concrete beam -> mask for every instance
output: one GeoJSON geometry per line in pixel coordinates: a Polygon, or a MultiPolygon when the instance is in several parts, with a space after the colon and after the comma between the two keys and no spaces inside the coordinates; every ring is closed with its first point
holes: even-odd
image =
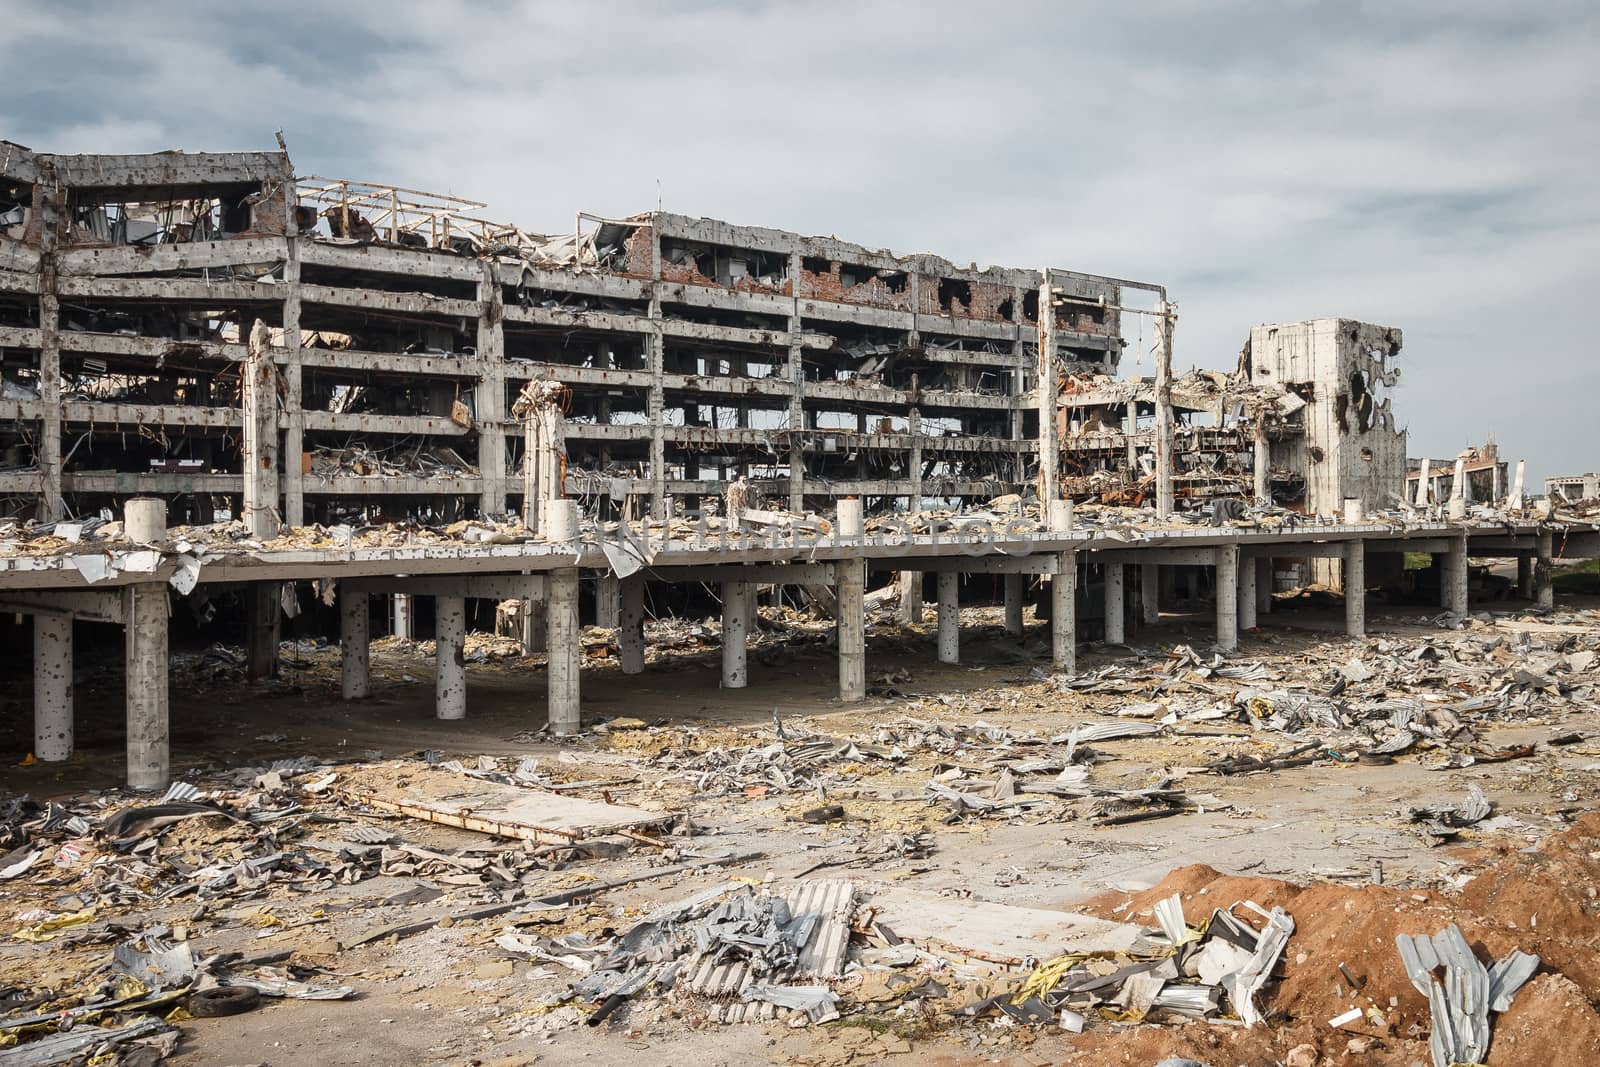
{"type": "Polygon", "coordinates": [[[364,578],[346,579],[341,582],[341,589],[370,594],[394,593],[415,596],[455,596],[463,598],[497,600],[533,598],[541,599],[545,578],[538,575],[514,574],[464,575],[452,577],[424,576],[397,578],[364,578]]]}
{"type": "Polygon", "coordinates": [[[1098,551],[1094,553],[1096,561],[1101,563],[1146,564],[1159,564],[1165,566],[1212,566],[1215,562],[1215,550],[1211,548],[1162,548],[1152,547],[1147,549],[1098,551]]]}
{"type": "Polygon", "coordinates": [[[0,610],[22,614],[45,615],[78,618],[87,621],[120,624],[124,621],[124,597],[121,592],[97,591],[18,590],[0,592],[0,610]]]}

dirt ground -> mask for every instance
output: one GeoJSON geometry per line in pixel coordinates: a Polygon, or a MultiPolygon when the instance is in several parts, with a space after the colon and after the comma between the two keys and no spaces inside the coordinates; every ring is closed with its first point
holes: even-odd
{"type": "MultiPolygon", "coordinates": [[[[1566,864],[1522,871],[1521,878],[1571,883],[1539,900],[1499,893],[1478,872],[1519,858],[1600,805],[1600,715],[1553,701],[1549,711],[1486,732],[1485,741],[1507,748],[1578,731],[1588,739],[1509,762],[1436,770],[1405,756],[1388,765],[1318,764],[1253,775],[1183,779],[1201,803],[1177,817],[1110,827],[1081,818],[986,820],[948,826],[923,796],[927,765],[870,772],[825,798],[846,808],[843,822],[815,827],[797,818],[819,798],[778,793],[695,802],[690,791],[643,775],[607,790],[618,803],[686,810],[697,846],[762,852],[756,862],[635,883],[585,903],[576,925],[598,933],[659,904],[731,878],[781,882],[843,857],[870,832],[930,833],[937,847],[923,860],[840,863],[827,876],[1031,908],[1082,911],[1149,924],[1149,905],[1177,891],[1191,908],[1246,898],[1287,907],[1301,923],[1271,1005],[1294,1022],[1245,1032],[1237,1023],[1097,1024],[1081,1036],[990,1021],[961,1024],[902,1015],[798,1029],[775,1024],[716,1025],[656,1002],[636,1002],[596,1028],[564,1026],[543,1004],[568,982],[558,968],[505,959],[491,944],[500,921],[451,921],[411,937],[340,948],[353,932],[417,916],[454,916],[464,905],[449,894],[431,903],[382,904],[412,883],[380,875],[298,902],[287,926],[253,923],[249,907],[224,905],[196,918],[193,900],[140,909],[137,922],[186,922],[197,950],[254,954],[291,950],[360,994],[346,1001],[275,1000],[241,1017],[191,1020],[175,1064],[742,1064],[754,1062],[1151,1063],[1177,1052],[1222,1065],[1292,1062],[1296,1046],[1309,1043],[1318,1062],[1426,1063],[1426,1008],[1400,969],[1391,934],[1430,931],[1453,919],[1491,951],[1538,947],[1548,966],[1497,1025],[1493,1064],[1597,1062],[1590,1003],[1600,992],[1593,900],[1600,819],[1581,820],[1566,864]],[[1459,847],[1429,848],[1406,823],[1407,807],[1457,797],[1476,782],[1497,805],[1491,829],[1467,832],[1459,847]],[[1341,961],[1365,980],[1343,1000],[1381,1005],[1389,1015],[1381,1035],[1327,1028],[1341,961]],[[1548,1027],[1569,1027],[1575,1059],[1542,1048],[1548,1027]]],[[[288,648],[279,680],[244,686],[230,667],[189,659],[175,678],[171,721],[175,773],[203,772],[302,756],[369,758],[436,749],[443,757],[531,756],[576,780],[615,778],[630,757],[770,729],[775,719],[835,735],[868,738],[879,724],[902,718],[1045,733],[1062,730],[1107,701],[1041,685],[1049,635],[1037,624],[1021,639],[1003,634],[996,609],[967,610],[960,666],[936,664],[931,626],[912,633],[877,627],[869,634],[868,681],[880,694],[849,708],[837,704],[835,659],[821,628],[761,638],[751,650],[749,689],[721,691],[715,648],[654,653],[644,675],[624,678],[612,656],[585,663],[583,705],[586,722],[629,716],[666,729],[594,734],[560,745],[542,737],[545,673],[538,659],[506,658],[469,666],[469,717],[462,723],[434,719],[431,662],[422,649],[382,641],[373,651],[373,698],[342,702],[334,651],[288,648]]],[[[25,690],[6,700],[0,791],[44,798],[115,788],[121,777],[120,692],[112,662],[78,690],[79,751],[68,764],[19,766],[28,729],[25,690]]],[[[1239,752],[1269,752],[1283,740],[1225,724],[1109,743],[1098,779],[1132,787],[1239,752]]],[[[1278,611],[1243,639],[1235,659],[1350,657],[1363,644],[1345,642],[1337,608],[1278,611]]],[[[661,862],[646,845],[550,871],[539,893],[644,870],[661,862]]],[[[38,976],[82,967],[41,946],[0,938],[0,972],[38,976]]],[[[1209,644],[1210,617],[1171,617],[1133,637],[1144,648],[1209,644]]],[[[1435,633],[1420,608],[1370,611],[1368,639],[1435,633]]],[[[410,822],[405,837],[432,849],[482,846],[482,834],[410,822]]],[[[11,884],[0,888],[0,919],[41,903],[11,884]]],[[[1079,671],[1126,660],[1125,651],[1083,648],[1079,671]]],[[[1562,604],[1563,610],[1590,609],[1581,631],[1600,630],[1599,602],[1562,604]]],[[[1507,633],[1544,624],[1508,617],[1497,625],[1507,633]]]]}

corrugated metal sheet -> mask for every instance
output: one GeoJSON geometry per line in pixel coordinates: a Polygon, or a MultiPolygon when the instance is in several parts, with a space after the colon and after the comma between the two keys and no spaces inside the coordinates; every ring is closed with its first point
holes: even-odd
{"type": "MultiPolygon", "coordinates": [[[[840,977],[843,973],[855,895],[854,882],[839,880],[802,881],[783,895],[794,919],[812,916],[817,920],[796,964],[783,972],[761,979],[774,985],[801,984],[840,977]]],[[[716,1003],[707,1004],[707,1014],[722,1023],[787,1019],[792,1011],[764,1002],[741,1003],[738,995],[757,978],[745,960],[718,964],[707,954],[689,962],[677,987],[680,996],[699,997],[716,1003]]]]}

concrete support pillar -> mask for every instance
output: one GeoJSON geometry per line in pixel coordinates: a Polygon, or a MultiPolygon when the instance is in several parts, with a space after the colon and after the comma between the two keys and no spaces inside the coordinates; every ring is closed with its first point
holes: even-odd
{"type": "Polygon", "coordinates": [[[599,576],[596,586],[596,625],[601,628],[616,630],[620,625],[621,616],[620,595],[621,581],[613,572],[599,576]]]}
{"type": "Polygon", "coordinates": [[[1056,671],[1070,674],[1075,671],[1077,562],[1075,551],[1057,553],[1057,572],[1052,577],[1052,666],[1056,671]]]}
{"type": "Polygon", "coordinates": [[[622,673],[635,676],[643,671],[645,663],[644,616],[643,592],[644,580],[641,574],[636,573],[620,580],[620,623],[619,642],[622,673]]]}
{"type": "Polygon", "coordinates": [[[1451,546],[1443,558],[1441,589],[1442,606],[1451,613],[1464,615],[1469,611],[1468,594],[1468,578],[1467,537],[1463,535],[1451,539],[1451,546]]]}
{"type": "Polygon", "coordinates": [[[370,695],[369,652],[369,603],[367,594],[339,589],[342,697],[346,700],[364,699],[370,695]]]}
{"type": "Polygon", "coordinates": [[[959,596],[959,575],[953,571],[940,571],[937,575],[938,615],[938,661],[952,665],[959,662],[960,617],[959,596]]]}
{"type": "Polygon", "coordinates": [[[1365,631],[1366,587],[1365,550],[1363,541],[1346,541],[1343,547],[1343,581],[1345,601],[1346,634],[1351,637],[1362,637],[1365,631]]]}
{"type": "Polygon", "coordinates": [[[1237,610],[1238,624],[1241,630],[1248,631],[1257,629],[1257,592],[1258,570],[1253,559],[1241,560],[1238,570],[1237,592],[1238,604],[1237,610]]]}
{"type": "Polygon", "coordinates": [[[1554,606],[1553,575],[1553,536],[1551,530],[1545,529],[1538,532],[1536,555],[1534,566],[1535,606],[1542,610],[1552,610],[1554,606]]]}
{"type": "Polygon", "coordinates": [[[722,615],[722,687],[732,689],[745,688],[748,682],[747,655],[751,603],[748,583],[741,581],[725,581],[721,583],[722,615]]]}
{"type": "Polygon", "coordinates": [[[73,675],[73,616],[35,614],[33,618],[34,652],[34,755],[41,761],[54,762],[68,759],[72,755],[74,738],[73,675]]]}
{"type": "Polygon", "coordinates": [[[1104,577],[1105,643],[1112,645],[1121,645],[1126,642],[1125,621],[1125,567],[1119,563],[1105,565],[1104,577]]]}
{"type": "Polygon", "coordinates": [[[1141,605],[1143,622],[1148,625],[1154,625],[1160,621],[1159,602],[1160,580],[1159,575],[1160,565],[1155,563],[1141,563],[1140,567],[1141,605]]]}
{"type": "Polygon", "coordinates": [[[1174,493],[1172,481],[1174,421],[1171,387],[1172,343],[1176,320],[1176,306],[1168,302],[1163,294],[1157,308],[1157,343],[1155,377],[1156,447],[1157,516],[1164,521],[1171,516],[1174,506],[1174,493]]]}
{"type": "Polygon", "coordinates": [[[1534,595],[1534,559],[1529,556],[1518,556],[1517,561],[1517,595],[1524,599],[1532,599],[1534,595]]]}
{"type": "Polygon", "coordinates": [[[1256,572],[1255,591],[1257,616],[1270,614],[1272,609],[1273,571],[1271,558],[1263,556],[1255,558],[1253,565],[1256,572]]]}
{"type": "Polygon", "coordinates": [[[576,567],[550,572],[547,623],[549,649],[547,658],[548,690],[548,715],[551,732],[557,736],[566,736],[578,732],[581,723],[580,694],[581,649],[579,639],[578,604],[578,572],[576,567]]]}
{"type": "Polygon", "coordinates": [[[835,562],[837,629],[840,700],[847,703],[863,700],[866,694],[865,671],[865,640],[864,617],[865,565],[862,559],[846,559],[835,562]]]}
{"type": "Polygon", "coordinates": [[[137,497],[128,499],[124,507],[124,533],[129,540],[137,544],[151,544],[167,539],[167,511],[165,499],[159,498],[137,497]]]}
{"type": "Polygon", "coordinates": [[[126,660],[126,738],[128,787],[138,790],[163,790],[170,782],[168,663],[168,597],[165,583],[131,585],[127,587],[124,613],[126,660]]]}
{"type": "Polygon", "coordinates": [[[920,625],[923,621],[923,573],[913,571],[900,571],[898,577],[900,620],[903,625],[920,625]]]}
{"type": "Polygon", "coordinates": [[[1218,648],[1224,651],[1231,651],[1237,648],[1238,637],[1237,586],[1238,581],[1239,555],[1238,545],[1222,545],[1215,549],[1216,628],[1216,643],[1218,648]]]}
{"type": "Polygon", "coordinates": [[[1021,636],[1024,632],[1024,610],[1025,576],[1018,573],[1011,573],[1004,576],[1005,629],[1007,633],[1021,636]]]}
{"type": "Polygon", "coordinates": [[[278,583],[256,582],[248,586],[246,597],[246,677],[255,680],[275,676],[277,672],[281,608],[281,587],[278,583]]]}
{"type": "Polygon", "coordinates": [[[413,602],[410,594],[394,594],[391,598],[393,635],[398,639],[405,640],[413,639],[413,602]]]}
{"type": "Polygon", "coordinates": [[[246,360],[241,370],[243,430],[241,437],[243,520],[255,539],[275,538],[279,525],[279,461],[278,412],[279,402],[278,373],[270,341],[270,330],[261,319],[257,319],[248,337],[246,360]]]}
{"type": "Polygon", "coordinates": [[[1257,504],[1271,504],[1270,479],[1270,445],[1264,434],[1259,432],[1254,441],[1253,489],[1257,504]]]}
{"type": "Polygon", "coordinates": [[[465,624],[465,599],[458,596],[435,596],[436,690],[436,717],[442,720],[458,720],[466,717],[466,684],[464,654],[465,624]]]}

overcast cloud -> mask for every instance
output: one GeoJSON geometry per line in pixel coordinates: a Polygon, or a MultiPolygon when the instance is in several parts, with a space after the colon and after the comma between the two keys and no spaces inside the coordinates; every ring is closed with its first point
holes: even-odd
{"type": "Polygon", "coordinates": [[[549,233],[570,230],[575,209],[618,215],[654,208],[841,237],[875,247],[1017,266],[1055,266],[1167,283],[1181,308],[1175,355],[1180,366],[1231,367],[1251,324],[1338,315],[1402,327],[1406,340],[1396,413],[1412,432],[1411,454],[1444,458],[1493,431],[1508,459],[1529,458],[1530,477],[1600,468],[1600,369],[1585,320],[1600,276],[1600,6],[1548,2],[1527,13],[1507,4],[1158,3],[1111,5],[912,2],[607,4],[291,3],[217,5],[169,0],[99,5],[2,0],[0,136],[46,152],[265,149],[282,128],[299,173],[379,181],[488,200],[490,216],[549,233]]]}

